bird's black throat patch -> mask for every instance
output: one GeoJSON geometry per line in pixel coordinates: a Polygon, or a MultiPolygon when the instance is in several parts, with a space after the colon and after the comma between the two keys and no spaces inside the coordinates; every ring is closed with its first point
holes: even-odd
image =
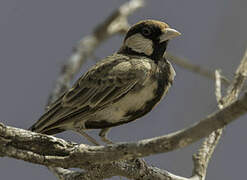
{"type": "Polygon", "coordinates": [[[163,56],[165,52],[167,47],[168,41],[162,42],[164,43],[159,43],[158,41],[154,41],[153,44],[153,53],[151,55],[147,55],[144,53],[140,53],[135,51],[128,47],[123,47],[117,52],[120,54],[126,55],[130,55],[137,56],[146,57],[153,60],[157,65],[160,60],[164,60],[163,56]]]}
{"type": "Polygon", "coordinates": [[[155,42],[154,40],[153,47],[154,45],[153,50],[154,48],[152,55],[151,53],[150,59],[152,59],[155,61],[156,65],[161,59],[164,60],[163,56],[165,52],[167,47],[168,41],[162,42],[163,43],[155,42]]]}

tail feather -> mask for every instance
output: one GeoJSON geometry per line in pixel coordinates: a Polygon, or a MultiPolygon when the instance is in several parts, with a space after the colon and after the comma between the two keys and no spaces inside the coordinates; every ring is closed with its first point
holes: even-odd
{"type": "Polygon", "coordinates": [[[59,133],[66,130],[67,129],[71,129],[72,126],[73,128],[73,122],[81,120],[84,117],[88,114],[90,107],[88,106],[82,107],[84,108],[77,109],[77,107],[72,108],[74,107],[63,106],[62,101],[62,97],[61,97],[53,103],[49,108],[47,112],[42,115],[37,122],[32,125],[29,129],[31,131],[39,133],[48,134],[50,134],[48,135],[59,133]],[[70,120],[73,119],[73,121],[70,120]]]}
{"type": "Polygon", "coordinates": [[[54,129],[48,128],[50,129],[44,128],[45,129],[38,128],[36,127],[36,123],[29,128],[27,129],[33,132],[41,133],[44,134],[51,135],[59,133],[65,131],[65,129],[59,128],[52,128],[54,129]]]}
{"type": "Polygon", "coordinates": [[[64,131],[62,128],[55,126],[57,127],[47,129],[47,127],[52,127],[52,124],[59,120],[59,116],[66,111],[67,111],[67,107],[65,110],[61,105],[61,103],[58,103],[46,112],[45,114],[41,116],[39,120],[31,126],[28,130],[35,132],[46,134],[55,134],[64,131]]]}

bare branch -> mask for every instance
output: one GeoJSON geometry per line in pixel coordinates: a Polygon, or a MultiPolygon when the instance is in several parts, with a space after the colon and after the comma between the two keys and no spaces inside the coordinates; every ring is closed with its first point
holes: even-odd
{"type": "MultiPolygon", "coordinates": [[[[197,153],[193,155],[194,168],[193,172],[193,176],[197,178],[199,180],[204,180],[206,176],[206,172],[208,165],[210,159],[221,137],[223,130],[224,129],[218,129],[212,133],[205,139],[200,148],[199,148],[197,153]]],[[[223,107],[221,99],[222,98],[221,91],[221,83],[220,72],[221,71],[217,70],[215,72],[215,92],[216,98],[218,105],[219,109],[223,109],[223,107]]]]}
{"type": "Polygon", "coordinates": [[[208,166],[209,160],[210,160],[215,149],[219,141],[223,131],[221,130],[223,129],[218,129],[209,135],[204,141],[198,151],[197,154],[193,155],[194,167],[193,177],[197,177],[198,179],[199,180],[204,180],[206,176],[206,171],[208,166]]]}
{"type": "Polygon", "coordinates": [[[239,66],[236,71],[234,80],[233,81],[231,85],[228,90],[228,94],[224,99],[223,97],[223,102],[227,105],[233,102],[238,96],[243,86],[247,76],[247,50],[246,50],[241,62],[239,66]]]}
{"type": "Polygon", "coordinates": [[[219,109],[222,109],[223,107],[222,102],[221,87],[221,77],[220,70],[216,70],[215,73],[215,80],[216,78],[215,83],[215,94],[217,102],[219,109]]]}
{"type": "MultiPolygon", "coordinates": [[[[56,167],[57,168],[52,167],[48,167],[49,170],[60,180],[76,180],[76,176],[77,178],[78,174],[82,174],[79,172],[75,172],[67,169],[56,167]]],[[[83,179],[82,177],[81,179],[83,179]]]]}
{"type": "Polygon", "coordinates": [[[163,153],[187,146],[211,133],[216,130],[223,127],[247,112],[247,93],[242,98],[238,100],[221,110],[211,114],[204,119],[188,128],[166,135],[149,139],[142,140],[135,143],[119,143],[106,146],[90,146],[82,144],[78,145],[54,137],[36,133],[16,128],[0,125],[0,154],[11,157],[31,162],[48,166],[53,166],[67,168],[75,167],[82,168],[86,168],[90,164],[105,164],[120,160],[126,160],[139,157],[144,157],[153,154],[163,153]]]}
{"type": "MultiPolygon", "coordinates": [[[[189,62],[190,61],[184,58],[178,57],[169,53],[166,53],[166,57],[172,62],[183,68],[195,73],[199,74],[199,75],[203,76],[212,80],[215,80],[215,76],[213,72],[209,70],[198,65],[195,65],[189,62]]],[[[222,82],[226,85],[229,85],[229,81],[226,77],[222,76],[221,77],[222,82]]]]}
{"type": "Polygon", "coordinates": [[[159,169],[155,167],[151,167],[146,165],[145,161],[141,159],[134,159],[134,160],[115,162],[107,164],[101,165],[96,165],[90,166],[88,167],[88,171],[78,172],[74,172],[69,170],[65,170],[62,168],[58,168],[55,170],[59,169],[59,171],[55,173],[60,175],[59,179],[60,178],[63,180],[81,180],[88,179],[100,180],[114,176],[122,176],[131,179],[137,179],[148,180],[152,179],[159,180],[189,180],[186,178],[182,178],[184,177],[177,176],[164,170],[159,169]]]}
{"type": "MultiPolygon", "coordinates": [[[[216,78],[216,89],[215,91],[216,97],[218,104],[219,109],[222,109],[236,100],[243,86],[247,76],[247,49],[245,53],[245,54],[238,68],[237,67],[235,78],[232,83],[229,87],[227,95],[225,96],[223,100],[222,101],[221,94],[221,86],[220,75],[219,71],[216,70],[215,74],[216,78]]],[[[195,153],[193,157],[194,163],[194,171],[193,173],[194,177],[198,177],[199,180],[204,180],[206,176],[206,171],[208,166],[209,160],[210,160],[215,149],[220,139],[224,129],[222,128],[217,130],[211,134],[206,138],[196,154],[195,153]]]]}

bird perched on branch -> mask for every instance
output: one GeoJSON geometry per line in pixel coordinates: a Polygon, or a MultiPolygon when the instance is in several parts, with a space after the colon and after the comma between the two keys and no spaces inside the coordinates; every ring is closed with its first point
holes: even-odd
{"type": "Polygon", "coordinates": [[[90,69],[76,81],[72,88],[67,91],[63,95],[50,105],[47,111],[30,129],[31,131],[52,135],[67,130],[72,130],[80,133],[97,146],[98,144],[95,139],[86,134],[83,130],[94,129],[101,129],[99,135],[104,142],[111,143],[106,135],[110,128],[116,126],[133,121],[143,116],[152,110],[155,105],[166,95],[174,79],[175,72],[172,66],[164,56],[167,46],[169,40],[180,35],[178,31],[169,27],[166,23],[154,20],[143,20],[132,26],[128,31],[124,39],[122,47],[114,54],[100,61],[90,69]]]}

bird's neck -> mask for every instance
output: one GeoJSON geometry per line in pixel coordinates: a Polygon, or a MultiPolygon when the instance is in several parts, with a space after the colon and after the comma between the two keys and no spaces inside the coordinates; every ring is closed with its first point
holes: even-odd
{"type": "Polygon", "coordinates": [[[165,52],[167,48],[167,45],[168,41],[166,41],[160,44],[156,43],[155,42],[154,48],[153,46],[154,50],[153,53],[152,53],[150,58],[153,59],[157,64],[159,61],[163,61],[166,59],[164,58],[163,57],[165,52]]]}
{"type": "Polygon", "coordinates": [[[150,55],[148,55],[144,53],[137,52],[128,47],[124,45],[121,47],[117,53],[126,55],[130,55],[146,57],[151,59],[154,60],[154,61],[157,65],[159,61],[163,61],[166,59],[164,58],[163,57],[163,56],[166,50],[167,46],[167,41],[161,44],[154,45],[154,49],[152,54],[150,55]]]}

